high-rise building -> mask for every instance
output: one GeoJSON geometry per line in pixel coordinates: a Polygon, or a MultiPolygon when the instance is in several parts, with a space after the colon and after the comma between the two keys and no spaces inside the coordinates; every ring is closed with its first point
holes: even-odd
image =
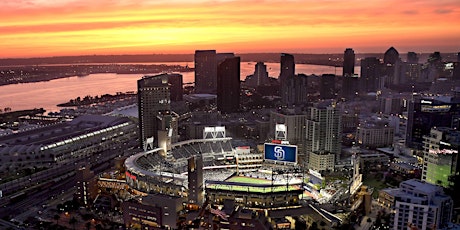
{"type": "Polygon", "coordinates": [[[393,65],[399,60],[399,53],[394,47],[390,47],[384,54],[384,64],[388,64],[393,65]]]}
{"type": "Polygon", "coordinates": [[[423,182],[417,179],[413,179],[401,182],[398,189],[384,189],[379,192],[379,201],[391,209],[390,225],[390,229],[420,229],[446,229],[452,218],[453,204],[452,198],[444,194],[442,187],[423,182]]]}
{"type": "Polygon", "coordinates": [[[170,97],[169,74],[160,74],[162,75],[149,76],[145,76],[141,79],[137,81],[138,95],[138,105],[140,145],[142,149],[147,138],[154,138],[153,142],[154,146],[158,146],[158,126],[157,117],[162,114],[170,114],[170,97]]]}
{"type": "Polygon", "coordinates": [[[235,57],[234,53],[216,53],[216,62],[218,66],[222,61],[223,61],[228,58],[230,58],[235,57]]]}
{"type": "Polygon", "coordinates": [[[426,98],[416,97],[409,102],[408,107],[408,114],[406,136],[406,146],[418,150],[422,150],[423,140],[423,136],[429,135],[432,127],[448,127],[458,129],[460,129],[460,101],[459,101],[453,97],[446,97],[426,98]]]}
{"type": "Polygon", "coordinates": [[[323,99],[331,99],[335,98],[335,80],[336,76],[333,74],[324,74],[321,76],[320,85],[320,98],[323,99]]]}
{"type": "Polygon", "coordinates": [[[251,87],[260,89],[261,86],[266,86],[270,84],[270,81],[269,76],[267,70],[267,66],[262,62],[257,62],[255,66],[255,69],[254,74],[250,75],[247,76],[245,80],[245,85],[251,87]]]}
{"type": "Polygon", "coordinates": [[[358,76],[344,76],[342,79],[342,85],[340,94],[342,98],[351,99],[357,96],[358,95],[359,85],[359,80],[358,76]]]}
{"type": "Polygon", "coordinates": [[[295,65],[294,56],[289,54],[283,53],[281,54],[280,67],[280,73],[279,77],[280,87],[280,94],[282,103],[287,104],[289,103],[289,95],[293,93],[290,92],[294,89],[291,88],[293,82],[288,81],[295,77],[295,65]]]}
{"type": "Polygon", "coordinates": [[[343,72],[343,77],[351,77],[354,75],[355,59],[355,54],[353,49],[349,48],[348,48],[344,51],[343,72]]]}
{"type": "Polygon", "coordinates": [[[367,93],[368,92],[375,92],[380,89],[382,88],[379,83],[380,83],[380,78],[382,74],[381,71],[382,67],[380,61],[380,60],[375,57],[368,57],[361,60],[360,87],[360,91],[367,93]]]}
{"type": "Polygon", "coordinates": [[[386,96],[379,96],[378,101],[379,101],[379,105],[378,112],[389,115],[392,114],[402,114],[403,112],[403,105],[405,101],[405,99],[400,96],[390,95],[386,96]]]}
{"type": "Polygon", "coordinates": [[[191,203],[200,205],[203,203],[204,199],[204,194],[203,171],[203,160],[201,156],[193,156],[188,159],[188,182],[189,186],[188,203],[191,203]]]}
{"type": "Polygon", "coordinates": [[[286,128],[286,132],[283,139],[289,141],[290,144],[297,145],[298,149],[298,153],[299,157],[298,162],[305,162],[305,155],[306,155],[304,146],[306,138],[305,133],[305,129],[306,115],[301,111],[297,111],[291,108],[292,109],[284,109],[276,112],[272,111],[270,114],[270,134],[273,134],[273,136],[276,136],[276,124],[283,124],[286,128]]]}
{"type": "Polygon", "coordinates": [[[255,66],[255,69],[253,77],[255,80],[255,85],[258,86],[264,85],[268,83],[269,79],[269,76],[267,70],[267,66],[262,62],[257,62],[255,66]]]}
{"type": "Polygon", "coordinates": [[[460,62],[456,62],[452,63],[454,64],[453,70],[452,79],[453,80],[457,81],[460,80],[460,62]]]}
{"type": "Polygon", "coordinates": [[[279,79],[281,83],[286,79],[295,75],[295,65],[294,56],[290,54],[283,53],[281,54],[280,65],[280,74],[279,79]]]}
{"type": "Polygon", "coordinates": [[[418,64],[419,60],[418,55],[417,57],[417,53],[413,52],[408,52],[407,57],[407,63],[414,64],[418,64]]]}
{"type": "Polygon", "coordinates": [[[395,129],[394,127],[388,125],[388,122],[370,120],[366,120],[368,121],[361,122],[357,128],[356,137],[357,143],[361,146],[366,148],[373,149],[383,147],[387,147],[392,146],[394,137],[395,129]]]}
{"type": "Polygon", "coordinates": [[[342,80],[343,83],[342,86],[341,94],[343,98],[345,98],[349,99],[355,97],[358,90],[358,79],[355,75],[354,77],[355,57],[354,49],[348,48],[344,51],[343,71],[342,80]]]}
{"type": "Polygon", "coordinates": [[[254,74],[250,75],[247,76],[245,80],[245,85],[256,89],[260,92],[262,88],[263,88],[270,85],[270,81],[269,76],[267,70],[267,66],[262,62],[257,62],[256,66],[255,64],[255,69],[254,74]]]}
{"type": "Polygon", "coordinates": [[[237,112],[240,106],[240,57],[230,57],[219,63],[217,73],[217,108],[220,112],[224,113],[228,113],[237,112]]]}
{"type": "Polygon", "coordinates": [[[460,80],[460,51],[457,55],[457,60],[458,61],[454,62],[454,66],[452,78],[454,80],[460,80]]]}
{"type": "Polygon", "coordinates": [[[284,104],[289,106],[294,105],[300,105],[306,103],[307,99],[307,75],[303,74],[299,74],[294,76],[287,79],[286,79],[282,93],[283,96],[282,101],[284,104]]]}
{"type": "Polygon", "coordinates": [[[445,187],[449,187],[449,177],[459,172],[460,172],[459,156],[458,152],[460,147],[460,131],[445,127],[438,127],[436,128],[432,128],[429,135],[424,136],[423,146],[424,152],[424,160],[422,172],[422,180],[427,182],[445,187]]]}
{"type": "Polygon", "coordinates": [[[416,63],[407,63],[406,65],[405,72],[405,76],[406,82],[414,83],[419,82],[420,76],[421,76],[422,64],[416,63]]]}
{"type": "Polygon", "coordinates": [[[215,50],[196,50],[195,53],[195,93],[204,94],[215,94],[217,90],[217,59],[215,50]]]}
{"type": "Polygon", "coordinates": [[[334,101],[324,101],[307,108],[306,129],[306,144],[305,146],[307,158],[309,162],[308,167],[319,171],[326,170],[333,170],[335,165],[327,165],[327,169],[325,165],[313,165],[309,163],[320,163],[325,161],[316,159],[321,155],[325,158],[330,159],[332,153],[336,162],[337,161],[341,152],[342,128],[340,111],[336,106],[334,101]],[[314,162],[310,162],[311,157],[309,155],[313,153],[316,158],[314,162]]]}
{"type": "Polygon", "coordinates": [[[98,196],[98,190],[97,181],[95,177],[94,176],[94,172],[89,169],[89,165],[87,166],[83,166],[79,168],[76,172],[75,176],[76,184],[76,189],[77,189],[74,195],[74,198],[81,204],[86,207],[89,207],[97,196],[98,196]]]}
{"type": "Polygon", "coordinates": [[[177,74],[171,73],[169,74],[168,75],[168,80],[170,87],[170,97],[171,101],[182,101],[183,99],[183,77],[181,74],[177,74]]]}
{"type": "Polygon", "coordinates": [[[397,64],[400,60],[398,51],[393,47],[391,47],[385,52],[384,57],[384,65],[386,78],[385,79],[385,84],[387,87],[391,87],[398,83],[399,81],[399,74],[395,74],[398,72],[396,69],[397,64]]]}

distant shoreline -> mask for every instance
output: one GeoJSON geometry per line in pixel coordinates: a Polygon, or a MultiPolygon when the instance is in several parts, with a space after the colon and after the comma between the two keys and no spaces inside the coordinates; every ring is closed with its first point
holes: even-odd
{"type": "Polygon", "coordinates": [[[105,102],[123,99],[134,97],[138,96],[135,92],[120,92],[113,95],[109,94],[105,94],[100,96],[96,96],[94,97],[89,95],[81,99],[80,97],[71,100],[67,102],[58,104],[57,106],[60,107],[73,107],[85,105],[90,105],[92,104],[105,102]]]}
{"type": "MultiPolygon", "coordinates": [[[[71,56],[42,57],[22,58],[4,58],[0,59],[0,67],[12,66],[41,65],[65,64],[74,65],[92,63],[116,63],[120,64],[127,63],[147,63],[158,62],[162,63],[173,62],[194,62],[194,54],[139,54],[135,55],[93,55],[71,56]]],[[[290,52],[290,54],[294,54],[295,62],[299,64],[306,64],[323,65],[341,67],[343,66],[343,53],[319,54],[298,53],[290,52]]],[[[265,62],[279,62],[280,58],[280,53],[275,53],[235,53],[236,55],[241,57],[241,62],[256,62],[260,61],[265,62]]],[[[366,57],[375,57],[380,59],[383,58],[383,53],[356,53],[356,65],[359,65],[359,61],[366,57]]],[[[442,54],[444,61],[456,61],[457,53],[455,52],[447,52],[442,54]]],[[[421,62],[425,62],[431,53],[418,53],[421,62]]],[[[401,53],[403,60],[406,55],[401,53]]]]}
{"type": "Polygon", "coordinates": [[[42,65],[26,66],[4,67],[0,67],[0,86],[7,85],[25,83],[29,83],[49,81],[51,80],[76,76],[81,77],[87,76],[91,74],[107,73],[126,74],[146,74],[166,72],[189,72],[194,70],[186,66],[174,65],[156,65],[148,64],[150,65],[132,64],[115,64],[111,65],[101,64],[96,65],[90,64],[84,64],[80,65],[72,64],[64,64],[62,65],[42,65]]]}

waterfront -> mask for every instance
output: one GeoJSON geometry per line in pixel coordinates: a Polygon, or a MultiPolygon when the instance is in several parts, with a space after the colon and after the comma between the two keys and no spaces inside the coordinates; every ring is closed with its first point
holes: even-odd
{"type": "MultiPolygon", "coordinates": [[[[75,98],[89,95],[93,96],[107,94],[113,94],[120,92],[137,91],[137,80],[146,74],[127,74],[103,73],[101,74],[92,74],[81,77],[76,76],[58,79],[42,82],[16,84],[0,86],[0,109],[10,107],[13,111],[37,108],[44,108],[47,112],[58,111],[62,108],[55,106],[75,98]]],[[[296,64],[296,73],[313,74],[319,75],[328,73],[342,74],[342,68],[338,67],[304,64],[296,64]]],[[[241,65],[241,81],[248,75],[253,74],[255,62],[243,62],[241,65]]],[[[279,76],[280,63],[266,63],[270,78],[279,76]]],[[[184,83],[190,83],[194,81],[194,72],[182,72],[184,83]]],[[[179,64],[185,66],[193,67],[193,63],[184,62],[180,63],[175,62],[173,63],[151,63],[154,64],[165,64],[170,65],[179,64]]],[[[355,72],[359,73],[359,67],[356,67],[355,72]]]]}

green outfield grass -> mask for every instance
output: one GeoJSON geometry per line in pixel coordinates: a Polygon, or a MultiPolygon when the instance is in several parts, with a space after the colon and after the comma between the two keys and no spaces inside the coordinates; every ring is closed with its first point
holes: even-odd
{"type": "Polygon", "coordinates": [[[287,186],[268,187],[253,187],[249,186],[229,185],[213,184],[210,184],[206,185],[207,188],[219,190],[234,191],[250,192],[265,193],[277,192],[294,191],[299,190],[301,189],[297,186],[291,186],[285,187],[287,186]]]}
{"type": "MultiPolygon", "coordinates": [[[[297,186],[288,185],[290,186],[281,185],[276,185],[272,188],[271,186],[263,187],[257,187],[237,185],[232,185],[212,184],[207,184],[207,188],[222,190],[235,191],[254,192],[261,193],[268,193],[272,192],[291,191],[298,190],[301,189],[297,186]]],[[[256,178],[241,176],[233,176],[224,181],[228,182],[232,182],[243,183],[258,185],[271,185],[271,180],[256,178]]]]}
{"type": "Polygon", "coordinates": [[[234,176],[225,180],[225,181],[230,182],[246,183],[253,184],[271,184],[271,181],[266,179],[254,178],[250,177],[238,176],[234,176]]]}

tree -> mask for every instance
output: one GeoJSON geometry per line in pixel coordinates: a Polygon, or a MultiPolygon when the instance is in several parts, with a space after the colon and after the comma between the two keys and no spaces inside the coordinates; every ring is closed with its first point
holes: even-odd
{"type": "Polygon", "coordinates": [[[69,225],[70,223],[73,227],[74,230],[75,228],[75,224],[79,221],[74,217],[72,217],[69,221],[69,225]]]}
{"type": "Polygon", "coordinates": [[[86,222],[85,225],[86,229],[89,230],[90,230],[91,226],[91,222],[86,222]]]}
{"type": "Polygon", "coordinates": [[[60,219],[60,215],[56,214],[53,216],[54,221],[55,219],[56,221],[56,225],[58,225],[58,220],[60,219]]]}
{"type": "Polygon", "coordinates": [[[306,222],[303,220],[297,217],[298,218],[294,218],[295,220],[295,230],[306,230],[307,228],[306,222]]]}
{"type": "Polygon", "coordinates": [[[315,222],[313,222],[309,229],[310,230],[318,230],[318,224],[315,222]]]}
{"type": "Polygon", "coordinates": [[[323,220],[321,220],[320,225],[321,226],[323,227],[327,225],[326,224],[323,220]]]}
{"type": "Polygon", "coordinates": [[[447,188],[445,188],[445,191],[447,195],[451,196],[452,199],[454,203],[454,207],[459,207],[460,205],[460,193],[458,192],[460,189],[460,174],[458,173],[451,175],[448,178],[449,184],[447,188]]]}

